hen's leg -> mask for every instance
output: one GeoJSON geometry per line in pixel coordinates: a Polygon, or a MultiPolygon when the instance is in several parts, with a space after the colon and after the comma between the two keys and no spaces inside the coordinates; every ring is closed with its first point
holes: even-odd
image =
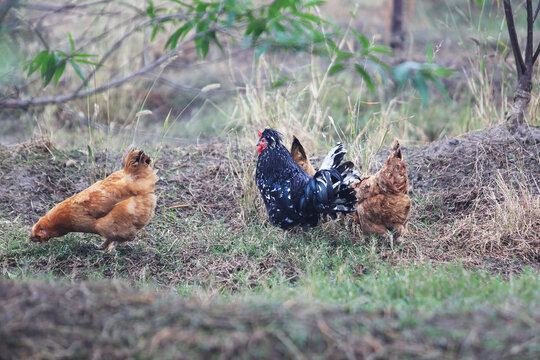
{"type": "Polygon", "coordinates": [[[111,241],[106,248],[105,247],[104,253],[110,253],[115,250],[118,243],[117,241],[111,241]]]}
{"type": "Polygon", "coordinates": [[[96,247],[97,250],[103,250],[107,248],[112,241],[108,239],[106,239],[101,245],[97,246],[96,247]]]}
{"type": "Polygon", "coordinates": [[[100,245],[95,248],[100,252],[106,253],[110,253],[115,250],[116,246],[118,245],[118,241],[114,241],[109,239],[107,239],[100,245]]]}
{"type": "Polygon", "coordinates": [[[403,235],[405,235],[407,231],[407,227],[406,224],[404,225],[398,225],[396,228],[394,233],[393,234],[393,241],[399,244],[403,239],[403,235]]]}

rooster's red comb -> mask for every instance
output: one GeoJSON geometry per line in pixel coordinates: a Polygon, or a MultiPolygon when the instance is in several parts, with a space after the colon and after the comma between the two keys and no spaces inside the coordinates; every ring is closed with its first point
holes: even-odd
{"type": "Polygon", "coordinates": [[[259,129],[258,134],[258,136],[261,137],[262,135],[262,133],[259,129]]]}

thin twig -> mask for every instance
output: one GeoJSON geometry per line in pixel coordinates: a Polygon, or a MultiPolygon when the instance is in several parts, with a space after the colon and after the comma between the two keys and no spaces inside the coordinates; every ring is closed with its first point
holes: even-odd
{"type": "Polygon", "coordinates": [[[540,10],[540,0],[537,5],[533,19],[533,23],[535,22],[540,10]]]}
{"type": "Polygon", "coordinates": [[[195,206],[192,204],[178,204],[180,205],[175,205],[168,208],[169,209],[173,209],[186,207],[195,206]]]}
{"type": "Polygon", "coordinates": [[[540,53],[540,41],[539,43],[534,54],[532,58],[532,65],[534,65],[540,53]]]}
{"type": "Polygon", "coordinates": [[[77,8],[79,9],[93,6],[98,4],[111,2],[113,0],[98,0],[96,1],[92,1],[87,3],[79,4],[75,4],[71,3],[63,5],[57,6],[46,4],[30,4],[32,3],[25,4],[21,4],[21,7],[24,7],[28,9],[47,12],[52,12],[56,13],[67,10],[71,10],[77,8]]]}
{"type": "Polygon", "coordinates": [[[185,18],[184,14],[176,13],[178,14],[174,14],[153,18],[155,19],[148,20],[137,25],[125,34],[111,46],[111,47],[103,56],[99,61],[99,65],[94,68],[92,72],[88,75],[83,83],[77,88],[76,92],[81,91],[83,87],[85,87],[95,74],[103,65],[106,60],[115,52],[119,49],[121,44],[129,37],[137,31],[150,25],[166,19],[180,19],[185,18]]]}

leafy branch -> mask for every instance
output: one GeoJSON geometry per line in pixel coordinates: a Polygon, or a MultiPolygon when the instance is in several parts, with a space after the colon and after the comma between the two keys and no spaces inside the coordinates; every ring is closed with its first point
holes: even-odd
{"type": "Polygon", "coordinates": [[[44,82],[44,87],[46,87],[54,77],[55,87],[63,74],[67,64],[69,63],[84,83],[85,79],[79,64],[84,64],[97,66],[98,63],[88,60],[90,58],[96,57],[96,55],[83,53],[76,53],[74,43],[71,34],[68,34],[70,46],[70,53],[68,54],[64,52],[55,50],[43,50],[29,63],[23,68],[28,71],[28,77],[38,70],[41,70],[41,76],[44,82]]]}
{"type": "MultiPolygon", "coordinates": [[[[325,2],[318,0],[309,1],[299,0],[274,0],[268,5],[256,7],[244,0],[189,1],[169,0],[168,4],[157,7],[151,0],[144,10],[136,9],[138,18],[142,16],[144,20],[126,32],[96,61],[97,55],[89,54],[76,50],[75,42],[69,33],[69,52],[47,49],[40,51],[25,67],[28,76],[39,72],[45,88],[53,79],[55,87],[69,66],[83,82],[72,93],[53,97],[26,99],[0,98],[0,105],[6,107],[37,106],[68,101],[97,93],[118,86],[165,63],[189,42],[193,42],[199,58],[206,58],[212,45],[224,52],[223,42],[229,39],[246,47],[254,48],[257,56],[269,51],[308,51],[315,54],[332,56],[332,64],[329,76],[350,67],[359,74],[371,92],[377,88],[372,73],[377,73],[385,80],[391,75],[401,88],[408,81],[419,91],[424,104],[428,98],[427,83],[431,81],[441,92],[446,93],[439,78],[449,73],[433,64],[406,63],[393,68],[381,60],[381,56],[388,56],[392,54],[389,48],[371,43],[366,37],[349,28],[361,47],[358,51],[343,51],[334,39],[341,34],[339,29],[317,15],[317,7],[325,2]],[[150,41],[155,41],[160,33],[167,34],[164,44],[165,55],[126,76],[115,79],[99,87],[82,91],[94,76],[133,34],[146,29],[150,30],[150,41]]],[[[73,10],[77,5],[70,5],[68,9],[73,10]]]]}

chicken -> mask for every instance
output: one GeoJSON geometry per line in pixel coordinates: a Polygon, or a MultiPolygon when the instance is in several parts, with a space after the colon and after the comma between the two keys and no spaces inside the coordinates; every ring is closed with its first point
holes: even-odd
{"type": "Polygon", "coordinates": [[[390,154],[382,168],[376,173],[357,181],[353,186],[356,190],[357,203],[354,218],[355,222],[359,224],[361,229],[365,234],[372,233],[383,235],[389,230],[394,231],[393,239],[398,242],[406,232],[411,208],[411,201],[408,195],[409,186],[406,166],[402,159],[402,155],[399,142],[394,139],[390,154]]]}
{"type": "Polygon", "coordinates": [[[340,143],[331,150],[321,165],[320,170],[311,177],[296,163],[290,153],[281,143],[282,139],[279,133],[272,129],[268,128],[259,133],[259,141],[257,145],[257,150],[259,154],[256,170],[256,183],[265,204],[271,223],[283,229],[290,229],[298,225],[303,226],[316,226],[322,214],[335,214],[341,212],[353,212],[356,200],[354,190],[350,186],[357,178],[352,170],[353,164],[349,162],[341,164],[346,152],[340,143]]]}
{"type": "Polygon", "coordinates": [[[154,187],[158,178],[151,164],[151,159],[144,151],[136,150],[131,150],[127,156],[123,170],[116,171],[105,179],[97,182],[81,192],[61,202],[54,207],[32,227],[31,241],[45,243],[49,238],[59,237],[71,232],[77,232],[94,233],[102,236],[106,239],[99,249],[104,249],[106,253],[113,251],[118,243],[132,240],[135,236],[137,231],[146,225],[153,216],[156,203],[156,198],[154,194],[154,187]]]}

